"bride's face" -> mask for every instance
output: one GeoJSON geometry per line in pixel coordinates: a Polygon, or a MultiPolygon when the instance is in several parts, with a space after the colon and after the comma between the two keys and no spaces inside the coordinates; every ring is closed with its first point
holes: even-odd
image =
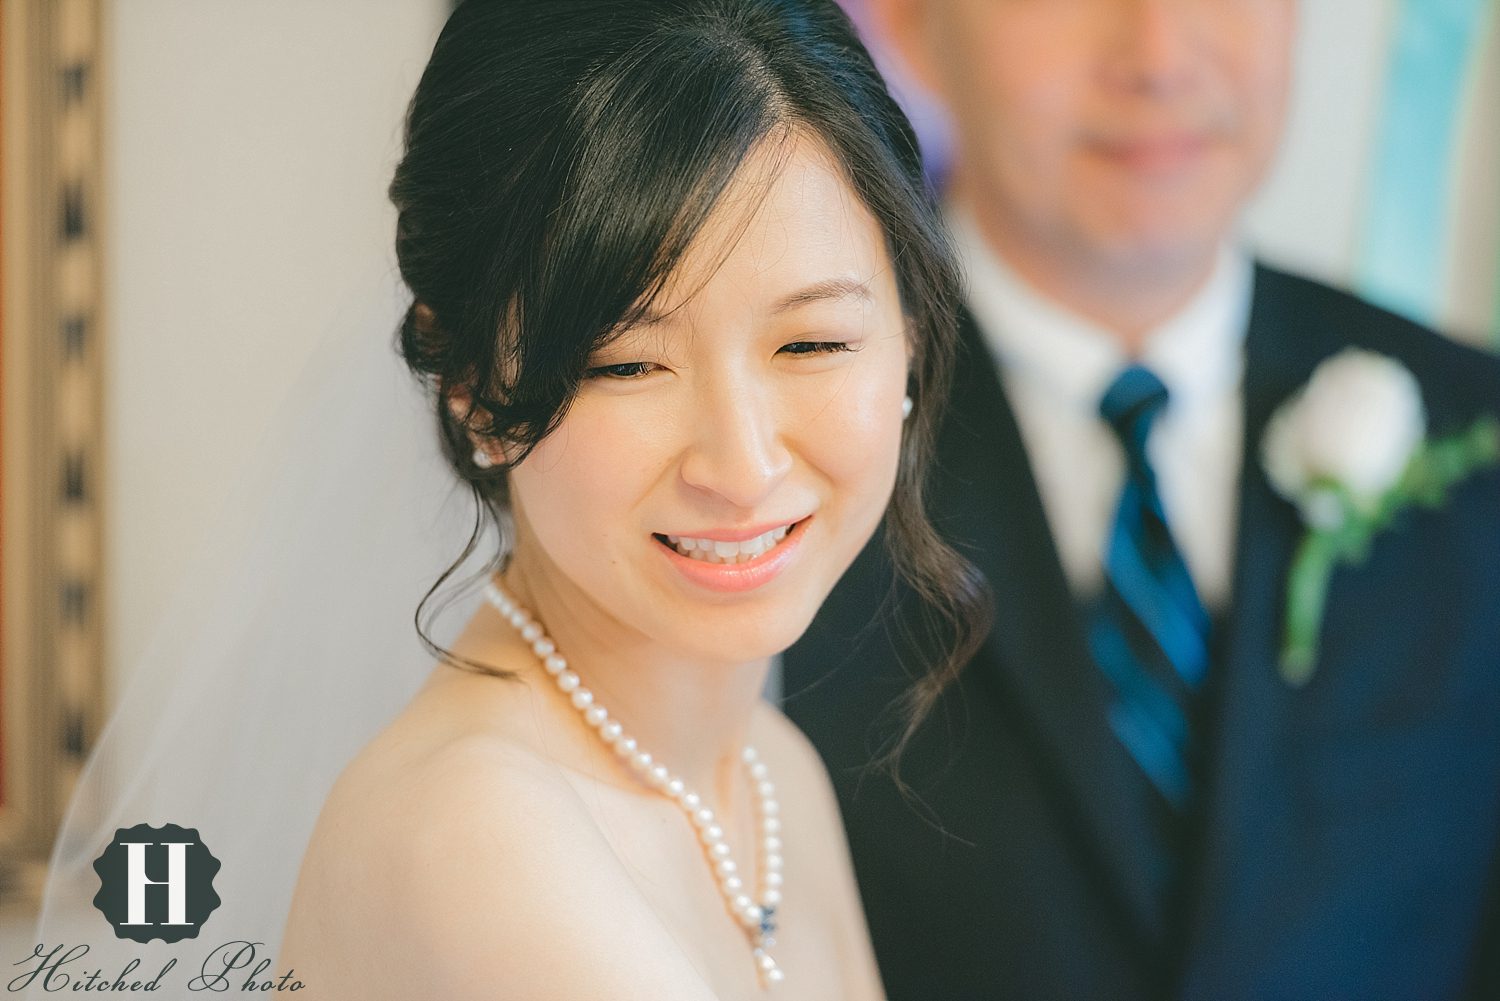
{"type": "Polygon", "coordinates": [[[876,527],[891,494],[897,470],[909,352],[895,278],[881,229],[819,142],[798,136],[779,172],[768,182],[769,159],[763,147],[745,163],[653,307],[656,314],[595,353],[588,376],[560,426],[509,474],[518,532],[515,566],[527,575],[548,574],[547,588],[569,599],[568,615],[597,610],[630,631],[688,656],[739,662],[772,654],[792,644],[876,527]]]}

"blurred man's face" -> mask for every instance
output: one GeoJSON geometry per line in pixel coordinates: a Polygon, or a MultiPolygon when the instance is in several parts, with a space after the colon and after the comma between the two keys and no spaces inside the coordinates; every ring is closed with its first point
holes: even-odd
{"type": "Polygon", "coordinates": [[[1136,268],[1190,263],[1213,251],[1264,172],[1282,128],[1296,0],[871,0],[916,73],[943,99],[956,120],[958,182],[979,211],[991,236],[1003,244],[1042,247],[1052,256],[1077,256],[1079,263],[1136,268]]]}

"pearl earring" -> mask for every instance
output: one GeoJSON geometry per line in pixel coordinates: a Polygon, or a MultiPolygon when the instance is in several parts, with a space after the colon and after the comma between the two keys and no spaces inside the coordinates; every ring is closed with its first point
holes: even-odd
{"type": "Polygon", "coordinates": [[[487,451],[481,447],[476,447],[472,457],[474,464],[481,469],[489,469],[493,467],[494,463],[491,457],[487,451]]]}
{"type": "Polygon", "coordinates": [[[902,400],[902,414],[903,420],[909,417],[913,408],[913,399],[908,395],[902,400]]]}

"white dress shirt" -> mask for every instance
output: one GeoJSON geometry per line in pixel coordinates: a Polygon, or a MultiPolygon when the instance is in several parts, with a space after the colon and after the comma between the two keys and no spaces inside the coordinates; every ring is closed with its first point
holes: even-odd
{"type": "Polygon", "coordinates": [[[1125,475],[1124,453],[1113,431],[1098,414],[1098,402],[1120,371],[1137,359],[1159,377],[1169,390],[1169,403],[1153,426],[1146,446],[1171,529],[1201,597],[1211,611],[1223,608],[1230,593],[1242,427],[1243,341],[1248,319],[1253,270],[1249,256],[1229,243],[1221,248],[1212,277],[1178,313],[1147,335],[1139,359],[1131,358],[1118,338],[1039,293],[1002,262],[984,240],[971,214],[955,203],[945,207],[950,230],[967,274],[969,307],[995,359],[1019,428],[1064,570],[1076,597],[1095,595],[1102,584],[1103,556],[1125,475]]]}

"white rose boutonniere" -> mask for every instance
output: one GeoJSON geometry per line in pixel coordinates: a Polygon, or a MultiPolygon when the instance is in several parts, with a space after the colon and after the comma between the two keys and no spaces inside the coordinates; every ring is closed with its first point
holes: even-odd
{"type": "Polygon", "coordinates": [[[1328,583],[1336,564],[1363,562],[1372,538],[1409,505],[1441,506],[1450,487],[1484,466],[1500,463],[1500,421],[1491,415],[1477,419],[1468,429],[1436,440],[1426,439],[1426,416],[1416,378],[1396,360],[1376,353],[1350,348],[1321,363],[1307,384],[1273,414],[1262,440],[1262,459],[1272,487],[1298,507],[1307,530],[1295,553],[1288,580],[1280,671],[1288,684],[1303,685],[1313,674],[1328,583]]]}

